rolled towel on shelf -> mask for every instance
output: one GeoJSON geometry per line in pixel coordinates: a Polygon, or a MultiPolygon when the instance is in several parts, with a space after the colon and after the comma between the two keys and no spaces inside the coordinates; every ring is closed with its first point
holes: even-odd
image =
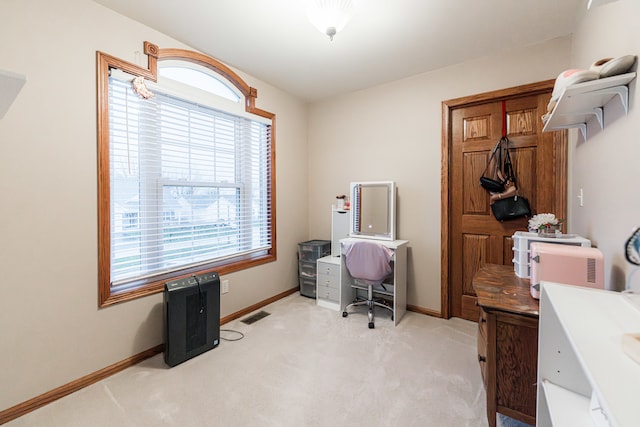
{"type": "Polygon", "coordinates": [[[598,73],[599,78],[604,78],[627,73],[636,61],[636,55],[626,55],[615,58],[606,58],[598,60],[591,65],[590,70],[598,73]]]}

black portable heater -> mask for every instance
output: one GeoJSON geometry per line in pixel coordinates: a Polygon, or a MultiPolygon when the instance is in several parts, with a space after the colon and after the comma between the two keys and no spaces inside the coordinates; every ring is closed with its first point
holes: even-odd
{"type": "Polygon", "coordinates": [[[220,282],[218,274],[213,272],[193,276],[165,283],[164,295],[165,342],[164,359],[169,366],[174,366],[196,356],[214,348],[219,344],[220,330],[220,282]]]}

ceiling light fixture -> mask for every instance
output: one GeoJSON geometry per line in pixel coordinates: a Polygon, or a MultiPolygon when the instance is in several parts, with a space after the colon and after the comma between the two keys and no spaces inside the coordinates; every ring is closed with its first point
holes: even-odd
{"type": "Polygon", "coordinates": [[[334,36],[344,28],[353,15],[353,0],[309,0],[307,13],[309,21],[321,32],[327,35],[331,41],[334,36]]]}

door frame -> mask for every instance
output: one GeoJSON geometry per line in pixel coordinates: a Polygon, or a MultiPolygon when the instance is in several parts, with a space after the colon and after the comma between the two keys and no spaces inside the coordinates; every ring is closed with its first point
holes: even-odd
{"type": "MultiPolygon", "coordinates": [[[[441,317],[447,319],[451,317],[451,285],[449,280],[451,243],[450,232],[451,199],[450,190],[450,171],[451,149],[452,143],[451,114],[454,109],[472,106],[478,104],[534,95],[552,91],[556,79],[551,79],[534,83],[468,96],[442,101],[442,117],[441,168],[441,317]]],[[[558,212],[563,216],[566,212],[566,169],[561,178],[565,185],[557,189],[560,200],[564,200],[564,212],[558,212]]],[[[559,142],[566,144],[566,131],[560,132],[559,142]]],[[[564,154],[566,157],[566,150],[561,150],[564,154]]]]}

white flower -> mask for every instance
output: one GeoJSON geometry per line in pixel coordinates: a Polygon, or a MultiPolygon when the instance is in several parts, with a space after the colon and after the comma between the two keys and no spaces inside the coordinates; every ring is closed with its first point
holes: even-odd
{"type": "Polygon", "coordinates": [[[548,213],[544,213],[542,214],[536,214],[528,221],[528,225],[530,230],[536,230],[536,231],[540,228],[544,226],[557,225],[562,221],[557,219],[554,214],[548,213]]]}

